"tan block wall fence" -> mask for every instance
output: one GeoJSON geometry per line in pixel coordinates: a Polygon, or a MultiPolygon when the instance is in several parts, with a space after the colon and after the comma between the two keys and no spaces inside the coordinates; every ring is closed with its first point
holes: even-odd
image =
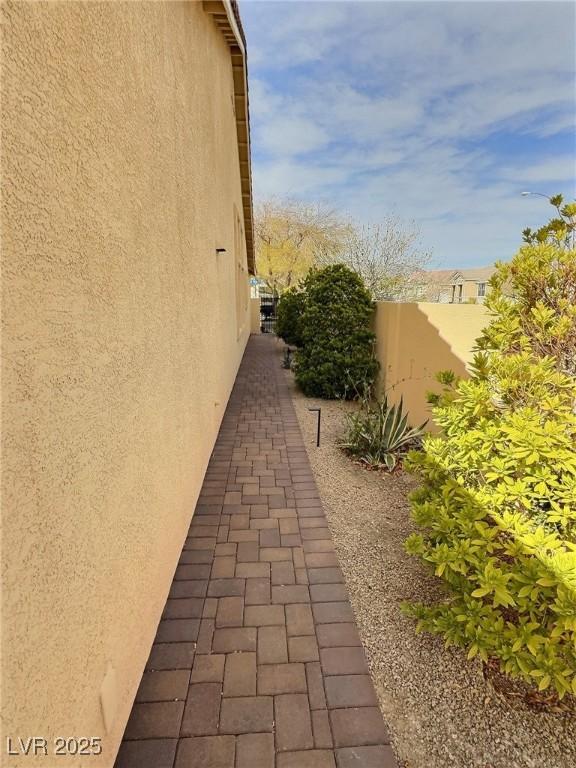
{"type": "MultiPolygon", "coordinates": [[[[216,435],[250,329],[249,301],[236,300],[237,255],[234,251],[234,210],[242,211],[230,50],[201,3],[50,3],[4,3],[3,110],[3,425],[2,758],[2,766],[38,765],[111,766],[156,629],[216,435]],[[6,758],[7,735],[18,737],[53,736],[101,736],[105,747],[101,757],[6,758]]],[[[239,277],[248,291],[245,253],[239,277]]]]}
{"type": "MultiPolygon", "coordinates": [[[[482,304],[457,304],[377,302],[373,325],[376,336],[376,346],[375,353],[380,365],[377,389],[380,394],[386,392],[390,403],[398,402],[403,397],[404,411],[408,412],[410,425],[418,425],[432,418],[426,396],[429,391],[442,392],[442,386],[435,379],[436,373],[443,370],[452,370],[459,377],[467,377],[467,364],[472,361],[475,342],[490,318],[486,309],[482,304]]],[[[252,321],[251,325],[252,333],[260,333],[259,299],[251,299],[252,321]]],[[[435,431],[435,426],[431,420],[427,426],[428,431],[435,431]]]]}
{"type": "MultiPolygon", "coordinates": [[[[481,305],[425,303],[404,303],[378,302],[375,316],[376,354],[381,366],[379,384],[380,393],[387,391],[389,402],[398,402],[402,396],[405,410],[409,415],[409,422],[414,425],[420,424],[431,416],[425,395],[429,391],[442,392],[442,386],[435,381],[435,374],[442,370],[451,370],[461,377],[467,376],[466,364],[472,361],[474,343],[488,321],[488,311],[481,305]]],[[[429,429],[434,430],[434,425],[429,423],[429,429]]]]}

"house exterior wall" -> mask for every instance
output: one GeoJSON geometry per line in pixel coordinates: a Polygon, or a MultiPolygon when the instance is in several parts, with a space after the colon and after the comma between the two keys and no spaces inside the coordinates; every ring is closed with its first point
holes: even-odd
{"type": "Polygon", "coordinates": [[[6,755],[6,736],[48,738],[48,756],[32,759],[34,765],[112,766],[184,540],[215,438],[250,330],[247,269],[243,234],[235,231],[234,210],[242,211],[230,50],[212,19],[198,2],[110,3],[4,3],[2,160],[5,184],[2,205],[3,275],[2,678],[1,759],[6,768],[30,764],[30,759],[6,755]],[[52,740],[55,736],[102,737],[103,754],[54,758],[52,740]]]}
{"type": "MultiPolygon", "coordinates": [[[[389,402],[396,403],[403,397],[404,409],[409,415],[409,423],[417,425],[432,417],[425,397],[428,391],[440,392],[443,388],[435,380],[435,375],[438,371],[450,369],[461,377],[467,376],[466,364],[472,361],[472,351],[475,341],[488,321],[488,311],[480,305],[468,304],[406,303],[378,302],[375,316],[376,356],[380,363],[380,375],[378,386],[380,393],[387,392],[389,402]]],[[[434,431],[435,425],[431,422],[427,429],[434,431]]]]}
{"type": "Polygon", "coordinates": [[[474,281],[464,281],[463,288],[463,302],[467,302],[468,300],[477,298],[477,283],[474,281]]]}
{"type": "Polygon", "coordinates": [[[483,304],[486,296],[487,296],[491,289],[488,279],[482,281],[470,280],[466,280],[462,281],[462,296],[459,300],[459,284],[450,285],[450,296],[449,301],[452,303],[474,303],[483,304]],[[485,284],[485,291],[484,296],[479,296],[479,286],[483,281],[485,284]],[[455,299],[451,299],[453,295],[455,299]]]}
{"type": "Polygon", "coordinates": [[[478,297],[478,282],[474,280],[464,280],[463,284],[462,299],[462,303],[466,303],[468,302],[475,303],[473,302],[483,303],[478,297]]]}

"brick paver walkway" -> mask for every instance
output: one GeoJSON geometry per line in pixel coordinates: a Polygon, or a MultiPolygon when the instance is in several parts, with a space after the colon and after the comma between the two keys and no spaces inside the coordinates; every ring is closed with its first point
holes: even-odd
{"type": "Polygon", "coordinates": [[[368,671],[353,614],[274,342],[267,336],[251,336],[222,425],[165,608],[116,763],[116,768],[391,768],[396,765],[368,671]]]}

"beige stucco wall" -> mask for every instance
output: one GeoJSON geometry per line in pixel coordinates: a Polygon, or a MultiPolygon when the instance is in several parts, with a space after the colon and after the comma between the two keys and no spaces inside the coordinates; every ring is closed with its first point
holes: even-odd
{"type": "MultiPolygon", "coordinates": [[[[467,376],[466,365],[472,360],[474,343],[488,320],[487,310],[481,305],[463,304],[414,303],[378,302],[375,316],[376,354],[381,366],[379,385],[380,392],[387,391],[389,402],[398,402],[401,396],[411,424],[416,425],[430,418],[430,410],[425,398],[428,391],[441,392],[442,386],[435,381],[435,374],[442,370],[453,370],[459,377],[467,376]]],[[[434,430],[434,425],[430,423],[429,428],[434,430]]]]}
{"type": "Polygon", "coordinates": [[[40,765],[111,766],[151,644],[250,327],[247,272],[241,272],[246,301],[237,301],[234,211],[242,211],[230,52],[212,19],[197,2],[23,3],[4,5],[2,164],[3,305],[2,646],[1,766],[40,765]],[[56,736],[102,736],[105,750],[100,757],[7,758],[6,737],[44,736],[49,740],[56,736]],[[112,720],[107,733],[99,696],[107,673],[106,713],[112,720]]]}
{"type": "Polygon", "coordinates": [[[478,290],[478,286],[477,282],[470,280],[464,282],[463,287],[463,303],[472,299],[476,300],[479,297],[477,296],[478,290]]]}
{"type": "Polygon", "coordinates": [[[261,324],[260,309],[260,298],[251,298],[250,302],[251,320],[251,333],[260,333],[261,324]]]}

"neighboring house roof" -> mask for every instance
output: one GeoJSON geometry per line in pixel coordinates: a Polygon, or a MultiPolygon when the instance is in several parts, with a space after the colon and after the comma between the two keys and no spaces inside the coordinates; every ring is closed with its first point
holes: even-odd
{"type": "Polygon", "coordinates": [[[412,296],[412,300],[427,301],[438,301],[443,293],[449,290],[450,279],[454,273],[453,269],[448,270],[419,270],[411,275],[410,282],[406,289],[403,293],[401,298],[406,300],[406,296],[412,296]]]}
{"type": "Polygon", "coordinates": [[[494,265],[485,267],[466,269],[426,270],[420,270],[412,275],[412,282],[423,285],[441,285],[450,286],[459,282],[466,281],[485,282],[489,280],[496,271],[496,267],[494,265]]]}
{"type": "Polygon", "coordinates": [[[481,283],[488,282],[497,269],[493,266],[465,269],[421,270],[414,273],[411,277],[410,283],[414,287],[413,292],[419,300],[434,301],[442,300],[440,296],[451,295],[453,287],[466,282],[481,283]]]}
{"type": "Polygon", "coordinates": [[[412,278],[417,282],[424,284],[444,284],[448,285],[455,272],[454,268],[447,270],[421,270],[412,278]]]}
{"type": "Polygon", "coordinates": [[[452,279],[448,282],[453,283],[462,281],[487,282],[496,271],[496,267],[492,265],[485,267],[475,268],[460,270],[453,270],[451,273],[452,279]]]}
{"type": "Polygon", "coordinates": [[[204,0],[203,5],[204,10],[213,17],[215,23],[220,30],[231,51],[234,89],[234,100],[239,158],[245,236],[246,242],[248,269],[251,274],[255,274],[255,253],[254,249],[250,138],[246,41],[236,0],[204,0]]]}

